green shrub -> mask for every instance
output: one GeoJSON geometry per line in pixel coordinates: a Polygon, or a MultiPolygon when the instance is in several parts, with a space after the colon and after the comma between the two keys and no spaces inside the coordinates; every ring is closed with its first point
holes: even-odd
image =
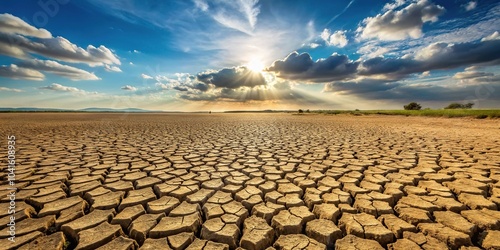
{"type": "Polygon", "coordinates": [[[422,108],[423,107],[419,104],[415,102],[412,102],[406,105],[404,105],[404,109],[407,110],[421,110],[422,108]]]}
{"type": "Polygon", "coordinates": [[[474,103],[460,104],[462,103],[452,103],[450,104],[446,107],[443,109],[471,109],[473,107],[474,103]]]}

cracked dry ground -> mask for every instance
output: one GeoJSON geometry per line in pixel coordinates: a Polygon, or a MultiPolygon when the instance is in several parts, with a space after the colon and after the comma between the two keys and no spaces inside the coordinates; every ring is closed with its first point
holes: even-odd
{"type": "MultiPolygon", "coordinates": [[[[17,138],[17,166],[16,243],[7,240],[7,183],[2,181],[0,209],[0,249],[279,249],[500,249],[500,120],[484,120],[378,116],[342,116],[270,114],[0,114],[1,136],[12,134],[17,138]]],[[[6,179],[6,140],[2,149],[2,180],[6,179]]]]}

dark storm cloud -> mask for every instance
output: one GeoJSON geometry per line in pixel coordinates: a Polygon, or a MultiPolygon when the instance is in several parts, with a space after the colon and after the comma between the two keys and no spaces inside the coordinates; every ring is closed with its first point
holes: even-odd
{"type": "MultiPolygon", "coordinates": [[[[241,87],[252,87],[262,85],[266,85],[266,81],[261,73],[252,71],[245,67],[235,67],[231,68],[226,68],[216,71],[207,72],[199,73],[197,76],[197,80],[203,83],[207,84],[211,84],[216,87],[223,88],[228,88],[233,89],[241,87]]],[[[199,88],[204,86],[198,86],[199,88]]]]}
{"type": "Polygon", "coordinates": [[[400,58],[383,58],[379,57],[366,60],[359,67],[357,75],[362,77],[355,81],[338,81],[325,84],[324,92],[335,92],[341,94],[352,94],[367,99],[408,101],[406,100],[423,101],[454,101],[484,99],[500,99],[500,87],[499,76],[492,73],[474,71],[478,67],[469,67],[463,72],[455,73],[453,84],[440,85],[426,84],[409,84],[397,81],[408,77],[412,74],[435,70],[442,70],[477,65],[496,65],[500,63],[500,40],[484,40],[480,42],[455,44],[436,43],[424,48],[413,55],[400,58]],[[379,78],[374,81],[374,77],[379,78]]]}
{"type": "Polygon", "coordinates": [[[385,58],[379,57],[366,60],[361,65],[358,74],[363,76],[384,75],[391,79],[401,79],[413,73],[421,73],[427,71],[436,70],[451,69],[466,66],[482,64],[495,65],[500,63],[500,40],[490,40],[477,43],[464,43],[458,44],[438,43],[432,44],[418,52],[413,58],[406,57],[402,58],[385,58]]]}
{"type": "Polygon", "coordinates": [[[405,86],[389,90],[385,93],[373,93],[372,99],[385,99],[404,100],[427,101],[454,101],[480,99],[500,99],[500,86],[499,82],[494,84],[475,85],[465,86],[437,86],[433,85],[417,86],[405,86]]]}
{"type": "Polygon", "coordinates": [[[378,75],[385,75],[385,78],[400,78],[414,72],[414,70],[420,67],[420,63],[415,61],[414,59],[391,58],[375,57],[377,58],[372,58],[365,61],[361,64],[362,66],[358,73],[365,76],[378,75]]]}
{"type": "MultiPolygon", "coordinates": [[[[293,52],[283,59],[275,61],[266,71],[276,73],[278,78],[290,80],[301,80],[307,82],[325,82],[324,91],[355,95],[368,99],[407,100],[431,100],[435,101],[460,100],[476,95],[478,88],[498,89],[498,76],[487,73],[481,73],[470,71],[476,68],[470,66],[495,65],[500,63],[500,40],[483,40],[481,41],[457,44],[445,43],[435,43],[421,49],[415,53],[396,58],[389,58],[377,57],[364,60],[352,61],[346,55],[334,54],[326,58],[313,61],[309,54],[293,52]],[[436,70],[454,69],[461,67],[468,67],[469,71],[458,73],[455,77],[457,84],[440,86],[429,84],[409,84],[402,80],[424,72],[436,70]]],[[[180,91],[178,98],[194,101],[234,101],[238,102],[274,100],[288,100],[306,98],[304,94],[291,88],[288,82],[279,79],[275,82],[275,86],[268,86],[262,74],[250,70],[245,67],[236,67],[199,73],[194,80],[181,81],[174,89],[180,91]]],[[[500,90],[490,94],[493,98],[499,95],[500,90]]]]}
{"type": "Polygon", "coordinates": [[[297,52],[293,52],[284,59],[275,61],[267,70],[278,74],[278,76],[286,79],[297,80],[304,80],[314,82],[321,82],[337,80],[341,80],[349,77],[356,72],[359,62],[352,62],[346,55],[334,54],[324,59],[320,59],[314,62],[309,54],[307,53],[298,54],[297,52]]]}
{"type": "Polygon", "coordinates": [[[384,80],[364,80],[357,82],[350,81],[344,82],[334,82],[325,84],[324,91],[327,92],[339,92],[343,94],[355,94],[355,95],[367,93],[376,92],[386,91],[401,86],[401,83],[392,82],[388,82],[384,80]]]}
{"type": "Polygon", "coordinates": [[[350,61],[346,55],[334,54],[323,60],[317,60],[311,69],[310,73],[316,75],[318,79],[328,80],[332,80],[341,79],[349,76],[355,73],[359,63],[350,61]]]}
{"type": "Polygon", "coordinates": [[[452,101],[478,99],[500,99],[500,82],[492,82],[488,79],[481,78],[471,85],[453,85],[407,84],[396,82],[389,82],[381,80],[371,80],[367,79],[357,82],[338,82],[325,84],[324,92],[333,92],[347,95],[352,94],[366,99],[377,100],[394,100],[405,101],[409,100],[416,101],[452,101]]]}
{"type": "Polygon", "coordinates": [[[267,70],[277,72],[281,74],[298,74],[306,71],[312,67],[314,63],[311,57],[308,53],[304,53],[300,54],[295,51],[288,55],[285,59],[275,61],[272,66],[267,70]]]}
{"type": "Polygon", "coordinates": [[[210,86],[208,84],[204,83],[195,83],[190,85],[191,88],[194,89],[204,92],[208,91],[210,88],[210,86]]]}
{"type": "Polygon", "coordinates": [[[277,73],[280,78],[294,80],[303,80],[311,82],[316,82],[339,81],[343,80],[348,81],[360,76],[366,77],[377,76],[380,78],[391,80],[397,80],[405,78],[415,73],[421,73],[426,71],[450,69],[466,66],[479,65],[493,65],[500,64],[500,40],[485,40],[480,42],[473,42],[456,44],[442,43],[438,43],[432,44],[418,51],[417,53],[397,58],[389,58],[377,57],[366,60],[362,62],[357,61],[353,62],[345,55],[334,54],[326,58],[313,62],[309,54],[305,53],[299,54],[294,52],[282,60],[277,60],[266,70],[277,73]]]}
{"type": "Polygon", "coordinates": [[[449,69],[467,65],[483,64],[487,64],[491,65],[500,63],[500,40],[487,40],[477,43],[472,42],[468,43],[451,44],[443,43],[439,43],[433,44],[423,50],[432,50],[432,56],[428,57],[423,56],[421,59],[428,63],[426,69],[449,69]]]}
{"type": "Polygon", "coordinates": [[[173,86],[175,87],[171,87],[175,90],[180,91],[185,92],[183,91],[188,91],[189,89],[187,87],[183,86],[173,86]]]}

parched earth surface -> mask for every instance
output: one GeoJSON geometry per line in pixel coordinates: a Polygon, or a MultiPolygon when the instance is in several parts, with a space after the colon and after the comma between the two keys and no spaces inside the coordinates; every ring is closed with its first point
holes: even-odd
{"type": "Polygon", "coordinates": [[[500,120],[488,120],[377,116],[262,114],[13,114],[0,114],[1,153],[0,224],[0,249],[286,249],[500,249],[500,120]],[[15,243],[8,240],[9,204],[7,174],[7,135],[16,135],[16,186],[15,243]]]}

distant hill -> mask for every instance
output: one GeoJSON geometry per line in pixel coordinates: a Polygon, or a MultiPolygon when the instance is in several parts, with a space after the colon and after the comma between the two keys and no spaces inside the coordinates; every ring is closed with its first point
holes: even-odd
{"type": "Polygon", "coordinates": [[[141,113],[154,112],[177,112],[175,111],[168,111],[152,110],[148,110],[136,108],[113,109],[111,108],[102,108],[94,107],[82,109],[68,109],[46,108],[23,107],[22,107],[20,108],[0,108],[0,112],[133,112],[138,113],[143,112],[141,113]]]}
{"type": "Polygon", "coordinates": [[[49,108],[40,108],[26,107],[23,107],[19,108],[0,108],[0,112],[61,112],[74,111],[72,110],[63,109],[49,108]]]}

